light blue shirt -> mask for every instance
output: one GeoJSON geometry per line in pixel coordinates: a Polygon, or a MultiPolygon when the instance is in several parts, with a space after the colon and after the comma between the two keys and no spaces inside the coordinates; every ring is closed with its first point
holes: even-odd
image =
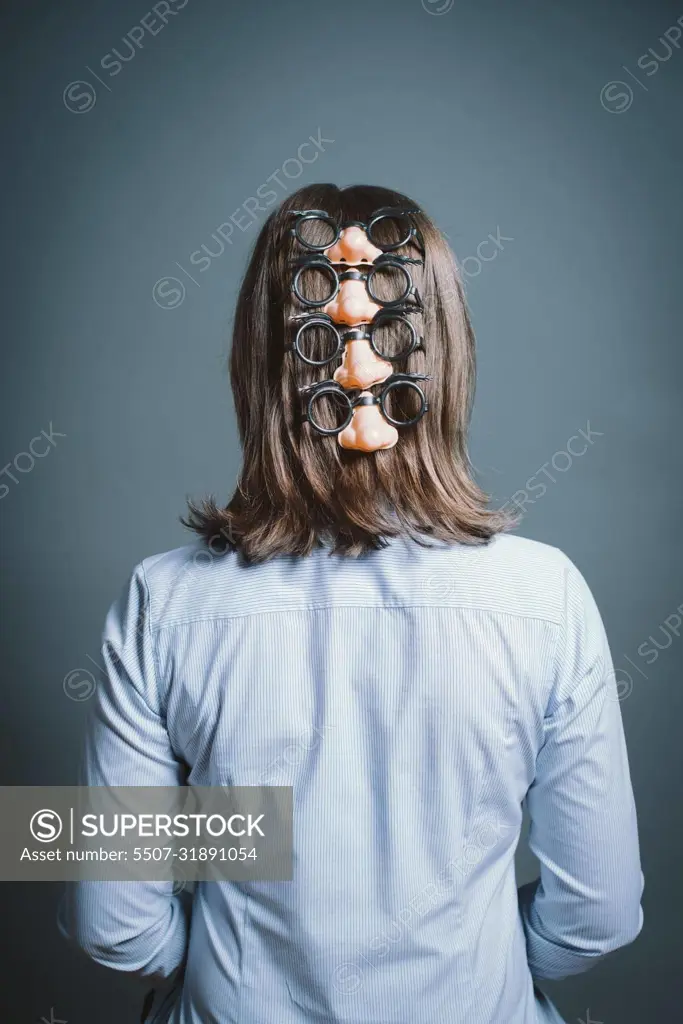
{"type": "Polygon", "coordinates": [[[641,929],[643,884],[634,801],[615,677],[601,617],[584,578],[561,550],[505,534],[483,548],[438,544],[428,549],[403,538],[358,559],[318,552],[245,567],[235,553],[213,554],[198,542],[142,561],[107,617],[102,651],[108,674],[91,700],[82,781],[95,785],[292,785],[294,804],[293,882],[198,883],[193,894],[172,895],[170,883],[77,883],[67,886],[59,926],[95,961],[157,982],[171,978],[171,993],[150,1019],[181,1024],[524,1024],[562,1020],[534,980],[562,978],[591,968],[605,954],[633,941],[641,929]],[[529,843],[541,866],[541,879],[517,890],[514,863],[525,799],[530,819],[529,843]]]}

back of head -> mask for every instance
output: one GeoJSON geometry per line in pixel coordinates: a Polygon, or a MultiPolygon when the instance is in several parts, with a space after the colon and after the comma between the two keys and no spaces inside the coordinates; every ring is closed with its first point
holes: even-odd
{"type": "Polygon", "coordinates": [[[474,338],[456,261],[440,231],[421,209],[411,215],[425,251],[416,253],[412,239],[397,251],[398,256],[424,257],[409,270],[423,306],[419,327],[424,343],[406,357],[399,371],[430,375],[425,390],[429,410],[416,423],[401,430],[398,443],[384,451],[350,451],[340,447],[334,435],[317,434],[303,418],[300,388],[329,376],[329,368],[303,362],[291,351],[292,315],[298,312],[292,290],[292,265],[299,244],[292,231],[293,211],[324,210],[338,223],[367,223],[374,212],[383,207],[419,207],[408,197],[388,189],[360,185],[341,189],[331,184],[313,184],[292,194],[272,213],[259,234],[237,299],[231,354],[231,381],[244,460],[237,488],[227,506],[219,507],[212,498],[191,506],[185,523],[213,545],[236,547],[248,561],[261,561],[282,554],[308,555],[319,544],[352,556],[384,545],[384,538],[401,534],[430,536],[448,542],[482,543],[511,523],[503,513],[487,509],[487,497],[473,480],[467,452],[467,435],[475,383],[474,338]]]}

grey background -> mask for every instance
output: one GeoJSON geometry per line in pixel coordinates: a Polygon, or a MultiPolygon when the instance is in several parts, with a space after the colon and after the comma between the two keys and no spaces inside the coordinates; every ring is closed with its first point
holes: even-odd
{"type": "MultiPolygon", "coordinates": [[[[449,0],[300,0],[279,4],[192,0],[141,47],[115,78],[100,64],[152,8],[142,0],[45,3],[26,1],[3,13],[4,284],[3,467],[51,425],[63,435],[33,467],[22,457],[0,505],[4,544],[2,784],[71,784],[75,773],[89,688],[105,612],[136,561],[189,540],[177,520],[187,495],[230,495],[240,457],[224,363],[234,300],[248,252],[265,213],[199,275],[188,260],[235,211],[276,171],[278,199],[306,181],[367,182],[397,188],[419,201],[445,231],[464,266],[479,348],[479,381],[471,449],[481,482],[500,505],[521,489],[532,495],[520,533],[561,547],[583,571],[601,608],[625,694],[622,706],[639,817],[646,884],[644,930],[637,942],[585,976],[546,987],[566,1018],[624,1024],[677,1017],[680,992],[680,650],[674,611],[682,603],[680,454],[681,96],[683,53],[677,48],[648,75],[636,62],[651,47],[666,57],[660,38],[683,12],[670,3],[460,0],[442,13],[449,0]],[[298,177],[287,178],[280,168],[317,129],[333,143],[298,177]],[[186,297],[175,309],[159,308],[152,296],[154,283],[170,274],[185,280],[186,297]],[[79,78],[95,87],[96,105],[80,114],[67,109],[63,90],[79,78]],[[582,457],[557,456],[587,423],[600,434],[582,457]],[[477,246],[496,230],[509,239],[493,260],[476,265],[477,246]],[[652,665],[637,650],[650,636],[661,643],[652,665]]],[[[127,979],[82,961],[63,943],[54,926],[58,886],[4,885],[2,1019],[108,1023],[138,1020],[140,993],[127,979]]],[[[532,860],[520,854],[520,882],[534,874],[532,860]]]]}

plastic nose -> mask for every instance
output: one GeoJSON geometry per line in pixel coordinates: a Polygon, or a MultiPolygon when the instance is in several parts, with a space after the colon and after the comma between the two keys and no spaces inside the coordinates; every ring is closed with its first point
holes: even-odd
{"type": "Polygon", "coordinates": [[[342,230],[339,240],[335,244],[325,251],[325,255],[334,262],[344,261],[350,264],[365,262],[371,263],[383,252],[368,240],[365,230],[355,225],[342,230]]]}
{"type": "Polygon", "coordinates": [[[338,382],[345,388],[367,388],[386,379],[393,371],[392,364],[379,358],[372,349],[368,341],[364,339],[357,339],[346,342],[342,363],[334,373],[334,380],[338,382]]]}
{"type": "Polygon", "coordinates": [[[388,423],[381,414],[379,407],[374,404],[356,407],[351,422],[338,436],[338,443],[342,448],[370,452],[393,447],[398,439],[398,432],[395,427],[388,423]]]}
{"type": "Polygon", "coordinates": [[[351,279],[342,281],[340,285],[338,293],[333,300],[325,305],[323,309],[335,322],[353,326],[362,323],[369,323],[381,307],[372,301],[368,295],[364,281],[351,279]]]}

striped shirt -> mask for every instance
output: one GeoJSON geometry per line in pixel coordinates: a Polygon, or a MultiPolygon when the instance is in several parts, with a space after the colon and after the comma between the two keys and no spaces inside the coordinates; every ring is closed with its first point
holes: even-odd
{"type": "Polygon", "coordinates": [[[246,567],[234,552],[214,554],[199,542],[146,559],[136,567],[105,621],[102,652],[107,674],[91,701],[81,781],[94,785],[292,785],[294,805],[294,873],[292,882],[198,882],[193,893],[172,894],[170,882],[69,883],[60,908],[60,929],[96,961],[167,986],[148,1019],[183,1024],[535,1024],[562,1019],[537,982],[580,973],[637,936],[643,924],[641,870],[636,816],[617,688],[603,623],[586,581],[569,558],[552,546],[501,534],[482,548],[393,538],[386,548],[353,559],[321,549],[307,557],[284,557],[246,567]],[[530,819],[529,845],[540,861],[540,879],[517,889],[514,863],[525,803],[530,819]]]}

